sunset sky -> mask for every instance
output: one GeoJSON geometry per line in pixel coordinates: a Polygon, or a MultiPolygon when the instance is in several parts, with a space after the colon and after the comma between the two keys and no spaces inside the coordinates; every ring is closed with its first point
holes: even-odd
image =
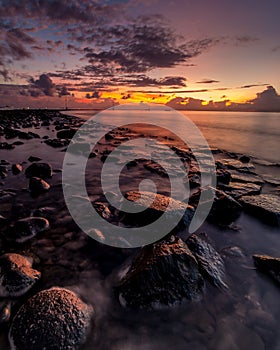
{"type": "Polygon", "coordinates": [[[65,106],[66,100],[69,107],[105,108],[119,103],[132,102],[150,102],[163,103],[179,109],[257,110],[280,111],[280,0],[244,0],[240,1],[218,0],[96,0],[70,0],[66,1],[52,0],[0,0],[0,106],[48,108],[65,106]]]}

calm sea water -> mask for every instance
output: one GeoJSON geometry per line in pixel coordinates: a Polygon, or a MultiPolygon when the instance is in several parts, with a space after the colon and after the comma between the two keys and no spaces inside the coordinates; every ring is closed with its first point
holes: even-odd
{"type": "MultiPolygon", "coordinates": [[[[206,139],[211,147],[215,147],[232,152],[242,153],[264,160],[275,163],[280,163],[280,113],[258,112],[223,112],[189,111],[180,111],[181,114],[195,123],[206,139]]],[[[87,120],[95,114],[96,120],[104,123],[109,122],[114,123],[112,119],[109,121],[96,111],[70,111],[69,114],[75,115],[87,120]]],[[[161,121],[167,128],[174,125],[174,117],[172,113],[163,110],[161,111],[155,111],[157,120],[159,112],[161,116],[161,121]]],[[[148,111],[137,111],[143,115],[143,123],[145,120],[145,115],[148,111]]],[[[121,110],[119,116],[121,119],[121,110]]]]}

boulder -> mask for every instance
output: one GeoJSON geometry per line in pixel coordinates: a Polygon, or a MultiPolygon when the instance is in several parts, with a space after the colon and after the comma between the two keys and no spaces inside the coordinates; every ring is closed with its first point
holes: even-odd
{"type": "Polygon", "coordinates": [[[52,176],[52,168],[50,164],[49,163],[45,163],[42,162],[38,163],[34,163],[29,166],[25,171],[25,174],[27,178],[33,177],[44,178],[42,179],[49,178],[52,176]]]}
{"type": "Polygon", "coordinates": [[[0,297],[16,297],[20,296],[24,294],[39,280],[41,276],[40,272],[32,268],[32,262],[24,256],[17,254],[12,253],[8,253],[0,256],[0,297]]]}
{"type": "Polygon", "coordinates": [[[9,240],[15,241],[18,243],[23,243],[28,240],[29,240],[37,235],[37,234],[46,230],[49,228],[49,224],[48,220],[42,217],[26,217],[28,218],[21,219],[15,222],[14,225],[9,228],[6,232],[6,238],[9,240]]]}
{"type": "Polygon", "coordinates": [[[83,302],[76,294],[69,290],[56,287],[50,289],[41,291],[28,300],[18,311],[12,322],[9,334],[9,340],[11,348],[15,350],[57,349],[62,350],[78,349],[85,341],[90,329],[92,313],[92,307],[83,302]]]}
{"type": "Polygon", "coordinates": [[[155,308],[177,304],[185,300],[194,300],[199,299],[204,288],[204,281],[199,271],[197,261],[185,243],[180,238],[174,238],[168,241],[163,241],[152,245],[144,246],[140,251],[125,268],[125,271],[121,271],[118,282],[115,288],[116,293],[122,306],[126,306],[134,308],[155,308]]]}
{"type": "Polygon", "coordinates": [[[206,240],[208,238],[203,234],[192,234],[186,241],[188,247],[198,261],[199,268],[202,274],[214,285],[222,289],[226,290],[228,287],[226,281],[225,272],[225,268],[223,260],[219,253],[215,250],[213,246],[206,240]]]}
{"type": "Polygon", "coordinates": [[[246,183],[232,182],[227,186],[221,186],[221,187],[225,192],[234,198],[238,199],[242,196],[256,195],[261,193],[261,191],[262,187],[260,185],[253,183],[246,183]]]}
{"type": "Polygon", "coordinates": [[[74,136],[77,130],[77,129],[70,128],[68,129],[64,129],[57,132],[57,138],[60,139],[72,139],[74,136]]]}
{"type": "Polygon", "coordinates": [[[135,191],[129,191],[125,194],[125,198],[129,201],[133,203],[133,207],[142,209],[141,213],[132,214],[127,212],[126,207],[126,203],[122,205],[121,209],[124,213],[124,221],[135,225],[139,225],[141,226],[153,222],[159,218],[162,214],[166,213],[166,220],[173,222],[179,221],[177,222],[181,224],[188,227],[190,223],[194,214],[194,210],[193,207],[183,202],[170,198],[170,197],[146,191],[141,192],[135,191]]]}
{"type": "MultiPolygon", "coordinates": [[[[228,225],[237,219],[240,215],[242,211],[242,206],[233,198],[222,191],[214,188],[210,186],[205,187],[197,191],[190,197],[189,202],[191,206],[197,207],[202,191],[207,191],[209,198],[214,196],[214,201],[211,208],[210,212],[207,218],[208,220],[218,224],[228,225]]],[[[200,201],[200,210],[208,210],[209,206],[209,200],[207,198],[204,202],[200,201]]]]}
{"type": "Polygon", "coordinates": [[[280,258],[277,258],[265,255],[253,255],[253,259],[256,267],[262,272],[266,274],[272,278],[277,282],[280,283],[280,258]]]}
{"type": "Polygon", "coordinates": [[[47,139],[43,142],[49,146],[53,147],[54,148],[58,148],[67,146],[69,143],[69,141],[68,140],[60,139],[47,139]]]}
{"type": "Polygon", "coordinates": [[[254,196],[242,196],[239,200],[243,206],[248,212],[257,217],[272,225],[280,226],[280,196],[271,194],[262,194],[254,196]]]}

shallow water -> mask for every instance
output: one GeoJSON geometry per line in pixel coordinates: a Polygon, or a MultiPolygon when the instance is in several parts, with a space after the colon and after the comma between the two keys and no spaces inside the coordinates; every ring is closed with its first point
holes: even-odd
{"type": "MultiPolygon", "coordinates": [[[[18,191],[13,203],[29,212],[38,207],[51,206],[57,209],[50,220],[51,228],[48,232],[40,234],[31,247],[25,250],[25,254],[34,254],[39,256],[41,260],[39,264],[43,279],[32,292],[55,285],[66,286],[80,293],[83,298],[94,305],[96,321],[84,350],[96,349],[109,350],[184,350],[189,348],[199,350],[246,350],[250,348],[276,350],[280,349],[280,338],[278,318],[280,313],[279,288],[270,279],[255,271],[251,255],[257,253],[279,256],[280,248],[280,229],[265,224],[247,214],[243,213],[232,228],[219,228],[206,222],[199,230],[206,232],[218,251],[222,253],[225,261],[229,291],[225,293],[208,285],[202,301],[194,303],[184,303],[178,307],[154,311],[133,311],[122,308],[112,293],[112,274],[134,250],[114,248],[100,245],[88,237],[74,225],[64,205],[61,187],[61,173],[55,174],[50,182],[53,186],[49,192],[37,199],[31,199],[29,193],[21,189],[28,186],[23,174],[15,176],[9,173],[2,188],[13,188],[18,191]],[[68,241],[60,245],[58,241],[66,236],[68,241]],[[233,252],[229,247],[237,247],[233,252]]],[[[31,155],[40,156],[44,161],[48,161],[56,168],[62,168],[64,153],[45,145],[36,139],[27,141],[21,146],[17,146],[15,150],[1,151],[1,159],[6,159],[11,162],[19,162],[26,161],[24,168],[28,166],[27,158],[31,155]]],[[[101,191],[96,185],[98,175],[102,167],[102,162],[95,158],[88,161],[87,171],[88,191],[92,199],[96,199],[101,191]]],[[[147,172],[136,167],[126,171],[122,185],[124,191],[138,186],[139,182],[146,176],[147,172]]],[[[0,347],[4,350],[9,349],[3,333],[0,337],[0,347]]],[[[160,181],[160,191],[164,192],[169,190],[167,181],[160,181]]],[[[78,164],[82,156],[73,156],[73,163],[78,164]]],[[[269,173],[277,168],[260,166],[269,173]]],[[[50,131],[42,130],[42,135],[54,133],[52,126],[50,131]]],[[[182,237],[186,238],[188,232],[181,232],[182,237]]],[[[165,120],[166,126],[172,121],[165,120]]],[[[214,146],[226,148],[209,143],[214,146]]]]}

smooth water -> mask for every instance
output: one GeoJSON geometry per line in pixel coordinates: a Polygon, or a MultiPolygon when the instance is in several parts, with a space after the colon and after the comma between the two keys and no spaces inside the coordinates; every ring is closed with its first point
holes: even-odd
{"type": "MultiPolygon", "coordinates": [[[[195,123],[206,139],[211,147],[215,147],[232,152],[243,153],[269,162],[276,163],[280,163],[280,113],[262,112],[232,112],[186,111],[176,111],[195,123]]],[[[174,126],[174,117],[173,113],[167,110],[144,111],[136,111],[143,116],[143,122],[145,122],[145,114],[153,112],[157,115],[155,119],[158,119],[158,114],[161,113],[161,123],[167,127],[174,126]]],[[[106,121],[104,117],[104,113],[91,110],[85,111],[69,111],[69,114],[77,116],[87,120],[95,114],[96,120],[102,123],[106,121]]],[[[126,111],[119,111],[119,118],[121,118],[121,113],[126,111]]],[[[110,123],[114,124],[113,119],[110,123]]],[[[133,117],[131,121],[133,124],[133,117]]]]}

